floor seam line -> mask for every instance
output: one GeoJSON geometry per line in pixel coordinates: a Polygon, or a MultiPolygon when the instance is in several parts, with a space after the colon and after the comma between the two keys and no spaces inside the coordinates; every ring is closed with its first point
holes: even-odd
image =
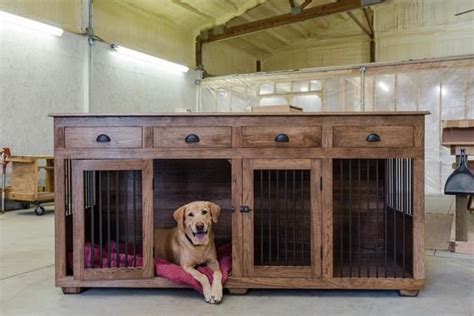
{"type": "Polygon", "coordinates": [[[1,281],[15,277],[26,274],[37,271],[43,269],[53,266],[54,266],[54,264],[50,264],[50,265],[45,266],[34,269],[29,271],[23,272],[13,275],[2,278],[0,280],[1,281]]]}

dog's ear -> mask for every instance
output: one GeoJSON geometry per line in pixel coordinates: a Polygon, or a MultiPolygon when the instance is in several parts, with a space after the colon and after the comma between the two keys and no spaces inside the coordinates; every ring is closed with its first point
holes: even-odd
{"type": "Polygon", "coordinates": [[[184,215],[187,205],[183,205],[174,212],[173,216],[178,225],[178,228],[182,229],[184,226],[184,215]]]}
{"type": "Polygon", "coordinates": [[[212,220],[215,223],[217,223],[219,215],[220,215],[221,210],[220,206],[216,204],[211,202],[207,202],[208,205],[210,209],[212,220]]]}

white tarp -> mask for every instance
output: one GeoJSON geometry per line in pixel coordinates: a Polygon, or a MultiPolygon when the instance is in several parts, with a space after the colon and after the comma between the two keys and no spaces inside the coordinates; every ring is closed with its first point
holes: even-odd
{"type": "Polygon", "coordinates": [[[361,75],[360,66],[329,68],[282,72],[239,75],[204,79],[199,86],[200,94],[198,109],[203,112],[233,112],[250,111],[251,106],[280,105],[289,104],[299,106],[308,112],[391,111],[430,111],[431,115],[426,117],[425,161],[426,175],[426,194],[441,194],[446,179],[452,171],[451,166],[453,159],[448,149],[440,145],[442,126],[442,120],[453,119],[474,119],[474,57],[467,58],[447,61],[431,61],[414,63],[390,64],[372,64],[366,65],[365,77],[361,75]],[[361,89],[361,82],[364,82],[364,90],[361,89]]]}

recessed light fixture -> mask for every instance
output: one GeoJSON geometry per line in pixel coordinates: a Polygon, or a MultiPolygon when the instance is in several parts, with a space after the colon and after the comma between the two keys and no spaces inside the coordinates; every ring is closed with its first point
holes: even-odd
{"type": "Polygon", "coordinates": [[[171,71],[186,72],[190,69],[185,66],[165,60],[160,58],[145,54],[141,52],[133,50],[128,48],[113,44],[112,47],[113,50],[122,55],[144,62],[155,65],[163,69],[169,70],[171,71]]]}
{"type": "Polygon", "coordinates": [[[61,36],[63,33],[63,29],[47,24],[39,22],[26,18],[12,14],[0,10],[0,23],[7,23],[16,25],[25,28],[57,36],[61,36]]]}

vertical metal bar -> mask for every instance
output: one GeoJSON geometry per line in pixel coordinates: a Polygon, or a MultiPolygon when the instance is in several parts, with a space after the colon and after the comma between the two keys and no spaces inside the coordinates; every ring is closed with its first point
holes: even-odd
{"type": "Polygon", "coordinates": [[[344,231],[343,222],[343,188],[344,188],[343,184],[344,180],[343,175],[343,159],[339,159],[340,165],[340,277],[344,276],[343,275],[343,229],[344,231]]]}
{"type": "Polygon", "coordinates": [[[128,248],[129,240],[129,225],[130,223],[128,213],[128,184],[129,172],[125,170],[124,175],[124,183],[125,187],[124,190],[125,218],[125,267],[129,267],[128,257],[129,253],[129,246],[128,248]]]}
{"type": "Polygon", "coordinates": [[[402,186],[403,190],[403,199],[402,212],[403,210],[402,217],[403,215],[402,222],[402,273],[402,277],[405,278],[405,249],[406,245],[405,244],[406,240],[405,235],[406,231],[405,230],[405,218],[406,216],[405,211],[407,207],[407,192],[406,194],[407,180],[406,174],[407,170],[406,165],[407,164],[406,159],[402,159],[403,167],[403,178],[402,176],[403,184],[402,186]]]}
{"type": "Polygon", "coordinates": [[[277,254],[276,255],[277,259],[276,261],[278,265],[280,261],[280,257],[279,248],[280,248],[279,243],[279,231],[280,231],[279,227],[280,223],[279,206],[280,203],[279,198],[279,170],[276,170],[276,250],[277,254]]]}
{"type": "Polygon", "coordinates": [[[109,269],[111,266],[111,224],[110,207],[111,209],[110,200],[110,171],[107,171],[107,256],[109,269]]]}
{"type": "MultiPolygon", "coordinates": [[[[85,184],[83,187],[83,196],[85,200],[84,205],[84,210],[81,210],[86,216],[87,212],[87,188],[85,184]]],[[[88,173],[87,171],[83,171],[83,174],[84,182],[87,183],[88,177],[88,173]]],[[[86,258],[86,248],[84,245],[84,247],[82,250],[84,258],[86,258]]],[[[84,262],[84,266],[86,267],[86,265],[84,262]]],[[[85,231],[85,226],[84,229],[85,231]]]]}
{"type": "Polygon", "coordinates": [[[260,203],[260,250],[260,264],[264,264],[264,240],[263,235],[264,211],[263,198],[264,200],[263,185],[263,170],[260,170],[260,195],[259,199],[260,203]]]}
{"type": "Polygon", "coordinates": [[[349,159],[349,277],[352,277],[352,159],[349,159]]]}
{"type": "Polygon", "coordinates": [[[92,175],[93,171],[89,171],[87,172],[89,175],[87,181],[87,185],[89,193],[88,198],[89,198],[88,203],[90,208],[91,220],[90,222],[91,228],[90,227],[91,233],[91,268],[94,268],[94,261],[95,257],[94,255],[95,241],[95,237],[94,212],[94,207],[92,204],[93,189],[92,180],[92,175]]]}
{"type": "Polygon", "coordinates": [[[133,247],[134,265],[136,268],[136,260],[137,254],[136,250],[137,236],[137,219],[136,198],[136,176],[137,172],[135,169],[133,172],[133,228],[133,247]]]}
{"type": "Polygon", "coordinates": [[[358,223],[358,277],[361,277],[361,220],[362,206],[361,185],[361,161],[362,160],[358,159],[358,201],[359,206],[358,223]]]}
{"type": "Polygon", "coordinates": [[[304,265],[304,222],[305,224],[304,217],[304,170],[301,170],[301,208],[300,221],[300,225],[299,227],[301,231],[301,264],[304,265]]]}
{"type": "Polygon", "coordinates": [[[100,261],[99,265],[102,269],[103,265],[103,247],[102,220],[102,172],[100,171],[98,172],[99,180],[98,178],[99,184],[98,190],[99,194],[99,261],[100,261]]]}
{"type": "Polygon", "coordinates": [[[119,262],[120,258],[119,253],[120,255],[119,247],[120,243],[119,232],[119,191],[120,193],[119,186],[119,171],[116,171],[115,188],[116,203],[115,207],[116,225],[116,264],[118,268],[119,266],[119,262]]]}
{"type": "Polygon", "coordinates": [[[268,252],[268,260],[269,264],[271,264],[272,258],[272,220],[271,215],[272,211],[271,200],[271,170],[268,170],[268,215],[269,219],[268,228],[268,237],[269,241],[268,252]]]}
{"type": "Polygon", "coordinates": [[[292,189],[292,211],[293,231],[293,264],[296,264],[296,213],[295,215],[296,201],[295,197],[296,191],[296,172],[297,171],[293,170],[292,189]]]}
{"type": "Polygon", "coordinates": [[[384,175],[385,173],[384,186],[384,194],[383,198],[384,208],[384,270],[385,278],[387,278],[387,266],[388,246],[388,237],[387,230],[388,226],[387,219],[388,216],[387,211],[387,197],[389,193],[388,189],[389,175],[389,160],[385,160],[385,170],[384,175]]]}
{"type": "Polygon", "coordinates": [[[284,185],[285,205],[285,264],[288,264],[288,195],[287,197],[288,189],[287,180],[288,176],[288,172],[289,171],[285,170],[285,174],[284,181],[285,185],[284,185]]]}
{"type": "MultiPolygon", "coordinates": [[[[397,243],[396,242],[396,214],[396,210],[397,206],[396,206],[392,209],[393,213],[393,262],[392,266],[393,272],[393,277],[396,277],[396,247],[397,243]]],[[[394,191],[393,189],[394,199],[396,203],[396,194],[399,192],[396,192],[397,184],[397,176],[396,178],[397,172],[397,161],[395,160],[394,168],[393,185],[394,191]]]]}
{"type": "Polygon", "coordinates": [[[412,173],[412,159],[408,159],[409,167],[409,173],[408,178],[409,182],[408,186],[409,194],[409,211],[408,213],[411,217],[413,214],[413,203],[412,205],[413,199],[412,193],[413,191],[412,187],[413,189],[412,182],[413,184],[412,173]]]}
{"type": "MultiPolygon", "coordinates": [[[[370,221],[370,191],[370,161],[368,158],[366,161],[366,196],[367,216],[367,228],[371,228],[370,221]]],[[[370,249],[371,243],[370,238],[367,238],[367,277],[370,277],[370,249]]]]}
{"type": "MultiPolygon", "coordinates": [[[[377,158],[375,161],[376,164],[375,169],[376,180],[375,191],[376,191],[375,198],[375,218],[377,219],[379,218],[378,213],[379,199],[378,201],[379,191],[379,165],[379,161],[377,158]]],[[[378,242],[377,237],[379,236],[377,224],[377,221],[375,221],[375,233],[376,231],[375,240],[375,248],[376,268],[376,278],[380,277],[379,276],[379,270],[378,249],[378,242]]]]}
{"type": "Polygon", "coordinates": [[[69,160],[69,176],[68,180],[69,184],[69,205],[70,213],[71,215],[73,211],[72,208],[72,185],[73,181],[72,176],[72,160],[69,160]]]}

